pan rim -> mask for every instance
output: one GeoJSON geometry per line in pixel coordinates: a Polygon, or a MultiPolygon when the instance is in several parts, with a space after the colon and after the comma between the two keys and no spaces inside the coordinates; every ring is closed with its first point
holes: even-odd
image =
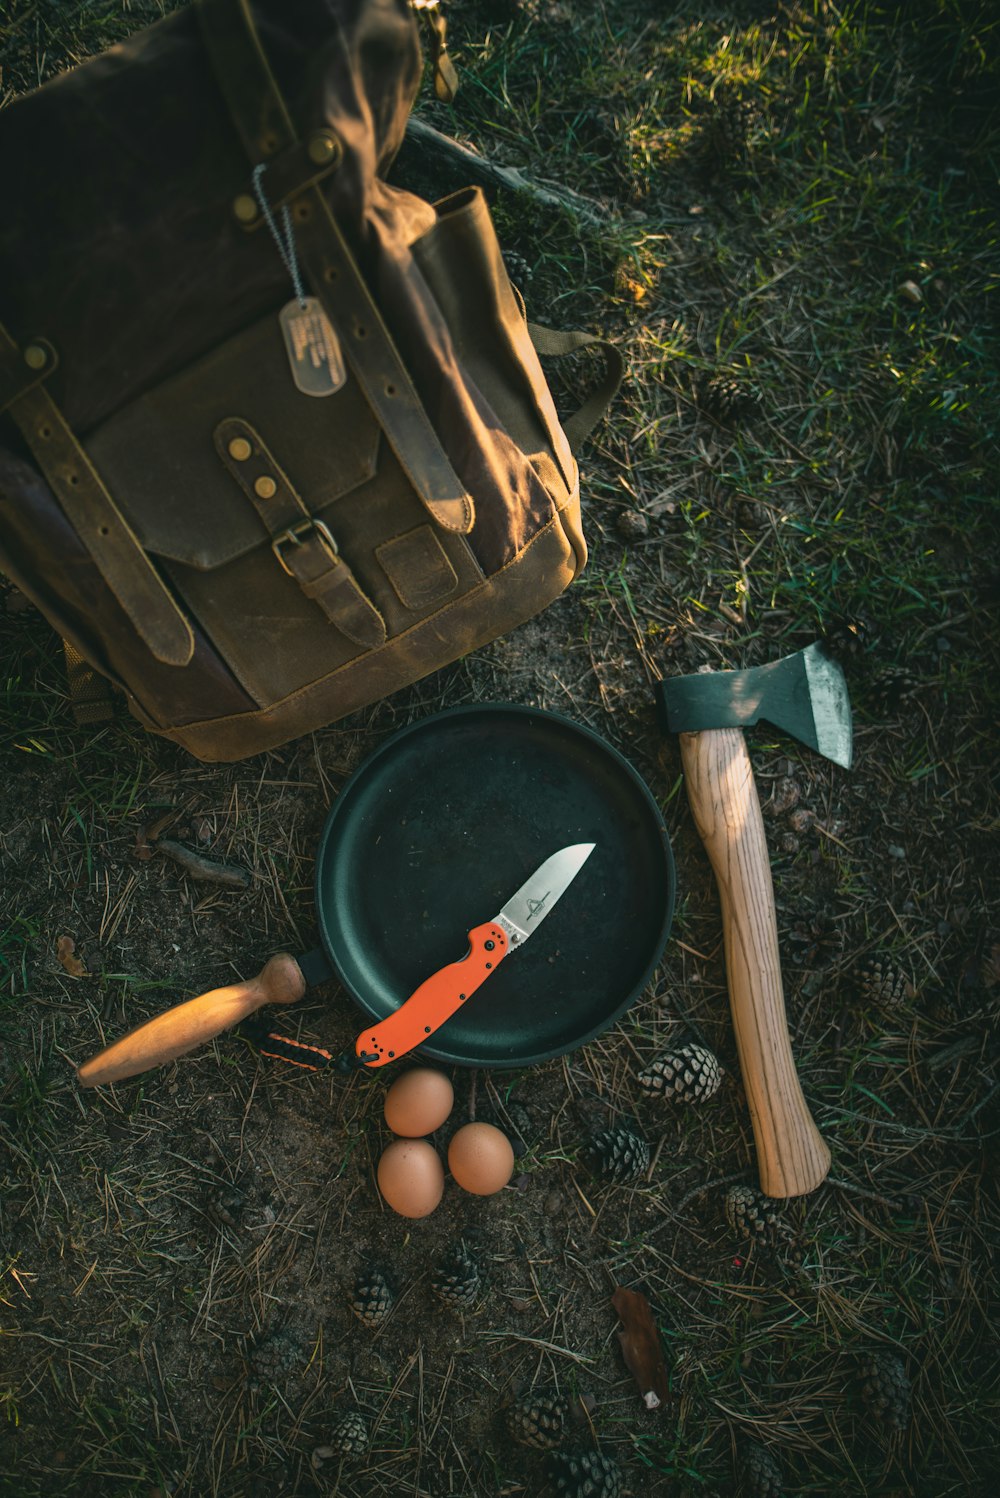
{"type": "Polygon", "coordinates": [[[409,1055],[453,1066],[499,1070],[514,1070],[552,1060],[582,1048],[617,1023],[647,987],[664,954],[672,926],[677,894],[676,867],[670,839],[661,808],[642,775],[625,755],[589,725],[551,710],[508,701],[463,704],[439,710],[416,719],[391,734],[357,766],[339,792],[321,832],[315,860],[314,901],[322,953],[347,994],[367,1021],[385,1017],[382,1008],[373,1005],[342,963],[330,934],[322,887],[331,856],[330,848],[353,803],[382,762],[415,735],[455,720],[504,715],[543,722],[586,741],[627,780],[644,805],[662,862],[665,897],[655,939],[650,941],[650,955],[628,993],[589,1029],[582,1032],[568,1045],[545,1046],[515,1057],[484,1057],[470,1054],[468,1046],[451,1047],[430,1041],[409,1055]]]}

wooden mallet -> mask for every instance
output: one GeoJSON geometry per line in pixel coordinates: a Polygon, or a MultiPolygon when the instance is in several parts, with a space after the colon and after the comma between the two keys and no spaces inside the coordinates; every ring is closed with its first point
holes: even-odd
{"type": "Polygon", "coordinates": [[[752,670],[701,673],[660,681],[656,691],[668,731],[678,732],[689,801],[697,828],[711,859],[721,899],[725,956],[733,1026],[756,1145],[761,1188],[769,1196],[784,1199],[816,1189],[829,1171],[830,1155],[802,1094],[789,1039],[781,976],[773,885],[758,796],[742,729],[763,718],[847,769],[852,760],[852,721],[846,682],[840,666],[815,644],[788,657],[752,670]]]}

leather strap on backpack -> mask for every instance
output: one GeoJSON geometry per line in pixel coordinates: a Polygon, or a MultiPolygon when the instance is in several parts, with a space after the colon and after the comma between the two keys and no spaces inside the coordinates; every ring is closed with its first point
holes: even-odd
{"type": "Polygon", "coordinates": [[[346,636],[365,649],[379,649],[386,641],[384,618],[359,585],[349,565],[340,557],[336,540],[325,522],[313,516],[261,437],[248,423],[237,417],[223,419],[213,435],[220,458],[253,505],[271,537],[273,553],[285,572],[295,580],[305,595],[317,603],[330,621],[346,636]]]}
{"type": "Polygon", "coordinates": [[[22,351],[0,324],[0,409],[7,409],[27,442],[59,503],[140,636],[157,660],[170,665],[185,666],[193,656],[194,640],[190,625],[112,498],[42,381],[56,366],[55,354],[43,340],[35,340],[22,351]]]}
{"type": "MultiPolygon", "coordinates": [[[[292,207],[297,246],[313,281],[314,291],[343,340],[345,355],[395,455],[425,508],[441,528],[462,534],[471,531],[475,518],[474,505],[452,466],[428,418],[397,349],[322,193],[308,182],[292,207]]],[[[221,89],[249,160],[258,166],[299,143],[295,127],[263,50],[247,0],[195,0],[202,32],[221,89]]]]}
{"type": "Polygon", "coordinates": [[[574,454],[579,454],[583,443],[609,406],[621,383],[624,372],[624,359],[617,346],[595,336],[579,331],[557,331],[529,322],[528,331],[535,349],[540,356],[560,357],[587,347],[599,348],[605,359],[605,372],[597,386],[587,397],[582,406],[561,424],[574,454]]]}

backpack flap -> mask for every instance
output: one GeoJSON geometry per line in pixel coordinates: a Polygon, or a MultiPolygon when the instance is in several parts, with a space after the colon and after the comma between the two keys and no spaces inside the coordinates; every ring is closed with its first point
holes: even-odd
{"type": "Polygon", "coordinates": [[[272,314],[125,407],[87,436],[87,449],[113,491],[123,497],[131,525],[250,697],[262,707],[330,673],[363,651],[377,648],[447,601],[449,593],[481,584],[482,575],[464,539],[429,524],[427,513],[402,474],[356,381],[319,401],[300,393],[290,376],[277,316],[272,314]],[[400,543],[414,531],[422,538],[405,549],[400,543]]]}

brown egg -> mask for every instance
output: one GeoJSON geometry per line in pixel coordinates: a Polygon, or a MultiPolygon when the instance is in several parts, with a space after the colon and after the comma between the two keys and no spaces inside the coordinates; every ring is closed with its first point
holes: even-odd
{"type": "Polygon", "coordinates": [[[392,1084],[385,1095],[384,1112],[386,1122],[394,1134],[410,1138],[419,1138],[434,1132],[450,1115],[454,1100],[453,1088],[448,1076],[432,1068],[420,1067],[404,1071],[392,1084]]]}
{"type": "Polygon", "coordinates": [[[479,1195],[489,1195],[501,1190],[510,1180],[514,1167],[514,1152],[509,1140],[500,1130],[487,1123],[470,1123],[459,1129],[452,1138],[448,1151],[448,1162],[451,1173],[458,1185],[468,1192],[479,1195]]]}
{"type": "Polygon", "coordinates": [[[444,1187],[444,1173],[441,1161],[432,1146],[424,1140],[410,1139],[397,1139],[386,1148],[380,1158],[377,1169],[378,1186],[386,1203],[398,1214],[410,1218],[424,1218],[434,1211],[440,1202],[444,1187]]]}

